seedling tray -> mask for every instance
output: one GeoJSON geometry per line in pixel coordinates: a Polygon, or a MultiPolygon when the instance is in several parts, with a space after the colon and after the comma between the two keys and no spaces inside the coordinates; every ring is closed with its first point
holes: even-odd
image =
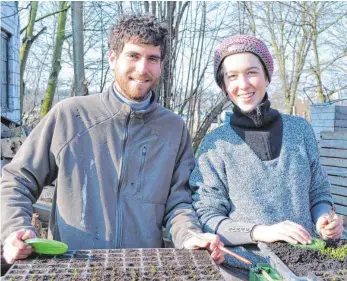
{"type": "MultiPolygon", "coordinates": [[[[336,273],[340,270],[347,269],[347,257],[343,258],[335,258],[325,253],[323,253],[319,250],[314,250],[294,247],[285,242],[278,242],[270,244],[259,243],[259,247],[265,255],[270,258],[270,263],[278,272],[285,281],[305,281],[309,280],[309,273],[312,272],[324,271],[328,270],[336,273]]],[[[333,241],[327,241],[326,247],[323,251],[327,249],[340,249],[347,246],[347,240],[335,240],[333,241]]],[[[321,280],[325,281],[329,280],[321,280]]]]}
{"type": "Polygon", "coordinates": [[[209,280],[222,281],[223,278],[207,250],[157,249],[121,249],[117,250],[90,250],[68,251],[65,254],[53,256],[41,255],[35,255],[25,260],[18,260],[1,280],[27,280],[37,281],[41,280],[52,281],[58,280],[91,281],[105,280],[110,281],[166,281],[209,280]]]}

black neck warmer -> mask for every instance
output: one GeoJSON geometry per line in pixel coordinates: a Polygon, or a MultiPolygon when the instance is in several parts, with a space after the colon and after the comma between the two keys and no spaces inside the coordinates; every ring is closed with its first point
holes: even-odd
{"type": "Polygon", "coordinates": [[[281,151],[283,123],[280,113],[276,110],[270,108],[271,104],[266,93],[262,101],[255,109],[250,112],[245,112],[236,105],[234,104],[233,112],[234,112],[230,119],[230,125],[255,153],[261,160],[265,161],[274,159],[278,157],[281,151]]]}

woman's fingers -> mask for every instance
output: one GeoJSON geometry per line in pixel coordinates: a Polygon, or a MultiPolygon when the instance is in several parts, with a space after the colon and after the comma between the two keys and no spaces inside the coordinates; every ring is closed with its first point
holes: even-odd
{"type": "Polygon", "coordinates": [[[300,225],[290,221],[284,221],[284,222],[277,224],[278,228],[278,232],[282,234],[281,236],[281,240],[292,243],[296,243],[298,242],[302,244],[307,244],[311,242],[311,236],[307,230],[303,227],[300,225]]]}
{"type": "Polygon", "coordinates": [[[298,224],[291,221],[285,221],[286,225],[288,225],[292,238],[296,239],[299,242],[303,244],[311,243],[311,236],[309,232],[302,226],[298,224]]]}
{"type": "Polygon", "coordinates": [[[325,239],[334,239],[341,238],[343,233],[344,228],[343,227],[343,221],[336,213],[332,221],[320,229],[320,233],[322,238],[325,239]]]}

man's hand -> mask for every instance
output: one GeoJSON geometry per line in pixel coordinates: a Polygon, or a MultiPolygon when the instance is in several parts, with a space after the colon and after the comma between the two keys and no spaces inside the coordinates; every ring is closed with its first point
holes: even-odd
{"type": "Polygon", "coordinates": [[[10,236],[4,241],[3,254],[4,258],[8,264],[13,264],[16,260],[20,259],[24,259],[28,257],[33,251],[32,247],[28,245],[27,245],[22,241],[32,238],[36,238],[36,234],[31,230],[27,230],[23,229],[22,230],[16,231],[10,234],[10,236]]]}
{"type": "Polygon", "coordinates": [[[298,224],[291,221],[284,221],[270,226],[260,225],[256,226],[253,231],[253,238],[255,241],[259,241],[263,242],[270,243],[278,241],[284,241],[296,244],[296,243],[307,244],[311,244],[311,236],[309,232],[302,226],[298,224]]]}
{"type": "Polygon", "coordinates": [[[328,214],[324,214],[318,218],[316,225],[316,229],[317,231],[324,240],[329,239],[338,239],[342,237],[344,228],[343,227],[343,221],[341,217],[335,214],[334,214],[330,219],[328,214]]]}
{"type": "Polygon", "coordinates": [[[218,264],[222,263],[224,260],[224,254],[219,248],[219,246],[224,246],[224,245],[220,240],[220,238],[216,235],[209,233],[199,233],[199,236],[204,239],[197,238],[199,237],[194,236],[185,241],[183,247],[187,249],[190,249],[205,248],[211,252],[211,256],[214,261],[218,264]]]}

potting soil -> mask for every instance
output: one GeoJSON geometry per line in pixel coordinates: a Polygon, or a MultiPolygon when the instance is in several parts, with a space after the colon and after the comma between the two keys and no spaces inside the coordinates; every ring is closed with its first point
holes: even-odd
{"type": "MultiPolygon", "coordinates": [[[[280,259],[296,276],[301,277],[307,276],[310,272],[317,271],[323,271],[341,272],[341,270],[345,270],[347,276],[347,255],[343,258],[335,258],[331,257],[331,255],[320,252],[322,251],[295,247],[288,244],[284,242],[277,242],[275,243],[268,244],[268,246],[273,253],[277,255],[280,259]]],[[[347,240],[332,240],[327,242],[326,248],[338,249],[343,247],[347,244],[347,240]]]]}

